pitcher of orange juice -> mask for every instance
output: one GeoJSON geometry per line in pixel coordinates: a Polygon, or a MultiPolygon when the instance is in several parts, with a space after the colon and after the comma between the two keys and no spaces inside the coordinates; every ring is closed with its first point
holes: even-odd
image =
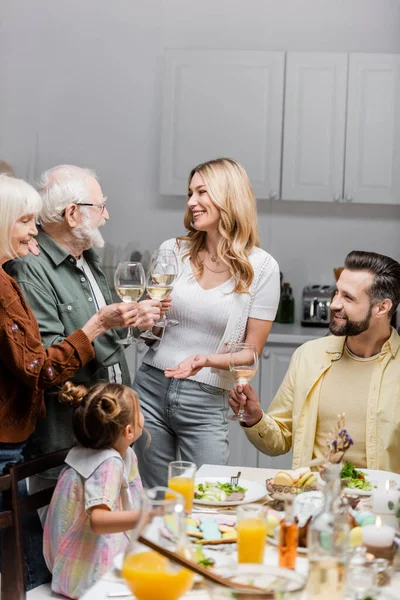
{"type": "MultiPolygon", "coordinates": [[[[138,543],[136,539],[132,539],[130,543],[123,562],[122,575],[137,600],[154,600],[161,597],[165,600],[178,600],[191,588],[193,580],[193,573],[173,563],[163,556],[138,543]]],[[[141,530],[141,535],[166,548],[186,555],[188,551],[187,544],[184,499],[182,495],[170,489],[163,487],[157,487],[144,491],[148,499],[149,523],[141,530]]]]}

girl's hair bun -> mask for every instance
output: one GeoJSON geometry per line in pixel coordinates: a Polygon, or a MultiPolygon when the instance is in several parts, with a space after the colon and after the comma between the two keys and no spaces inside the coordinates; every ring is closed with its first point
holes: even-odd
{"type": "Polygon", "coordinates": [[[61,403],[71,406],[77,406],[80,404],[87,394],[87,388],[82,385],[75,385],[70,382],[66,382],[60,390],[58,398],[61,403]]]}
{"type": "Polygon", "coordinates": [[[117,418],[121,411],[121,407],[117,401],[117,399],[112,396],[107,394],[103,394],[96,399],[95,403],[99,419],[102,423],[106,423],[113,422],[117,418]]]}

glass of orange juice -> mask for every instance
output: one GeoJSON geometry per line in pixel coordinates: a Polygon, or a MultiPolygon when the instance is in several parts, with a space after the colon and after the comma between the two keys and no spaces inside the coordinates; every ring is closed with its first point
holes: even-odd
{"type": "Polygon", "coordinates": [[[197,468],[194,463],[186,461],[174,461],[169,463],[168,470],[168,487],[173,490],[174,490],[183,495],[185,502],[185,510],[187,514],[191,513],[193,503],[195,483],[195,476],[197,468]]]}
{"type": "MultiPolygon", "coordinates": [[[[191,588],[193,581],[193,573],[171,562],[164,556],[139,543],[135,539],[131,539],[123,563],[122,574],[128,586],[137,600],[154,600],[161,597],[165,600],[178,600],[191,588]]],[[[141,532],[141,536],[173,551],[181,553],[190,558],[187,547],[186,526],[184,506],[184,499],[182,495],[165,487],[157,487],[145,491],[148,501],[149,520],[141,532]]]]}
{"type": "Polygon", "coordinates": [[[238,563],[263,563],[267,532],[267,510],[265,506],[254,504],[248,504],[237,507],[237,536],[238,558],[238,563]]]}

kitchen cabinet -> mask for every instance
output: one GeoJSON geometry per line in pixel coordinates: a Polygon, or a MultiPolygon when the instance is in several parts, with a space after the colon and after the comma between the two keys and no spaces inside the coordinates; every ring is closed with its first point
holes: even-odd
{"type": "Polygon", "coordinates": [[[164,79],[160,190],[162,194],[186,195],[187,191],[187,180],[190,170],[197,164],[219,156],[233,157],[244,165],[250,177],[256,196],[260,198],[279,197],[281,160],[284,72],[285,52],[196,50],[167,50],[164,79]]]}
{"type": "Polygon", "coordinates": [[[282,198],[292,200],[333,201],[341,200],[343,189],[347,71],[348,55],[344,53],[288,53],[287,58],[284,127],[284,144],[282,190],[282,198]]]}
{"type": "Polygon", "coordinates": [[[217,156],[230,156],[240,161],[248,172],[256,195],[259,199],[308,200],[324,202],[400,203],[400,55],[294,52],[193,50],[167,50],[165,69],[162,130],[160,190],[162,194],[186,195],[188,174],[194,165],[217,156]]]}
{"type": "Polygon", "coordinates": [[[349,65],[349,75],[344,198],[348,202],[379,203],[400,203],[400,55],[376,54],[351,54],[349,65]]]}

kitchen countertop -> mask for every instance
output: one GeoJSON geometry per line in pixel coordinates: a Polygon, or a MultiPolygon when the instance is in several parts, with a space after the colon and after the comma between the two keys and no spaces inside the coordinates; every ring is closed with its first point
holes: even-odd
{"type": "Polygon", "coordinates": [[[302,327],[299,323],[287,324],[274,323],[270,334],[268,338],[267,344],[288,344],[299,345],[311,340],[326,336],[329,332],[329,328],[317,327],[302,327]]]}

